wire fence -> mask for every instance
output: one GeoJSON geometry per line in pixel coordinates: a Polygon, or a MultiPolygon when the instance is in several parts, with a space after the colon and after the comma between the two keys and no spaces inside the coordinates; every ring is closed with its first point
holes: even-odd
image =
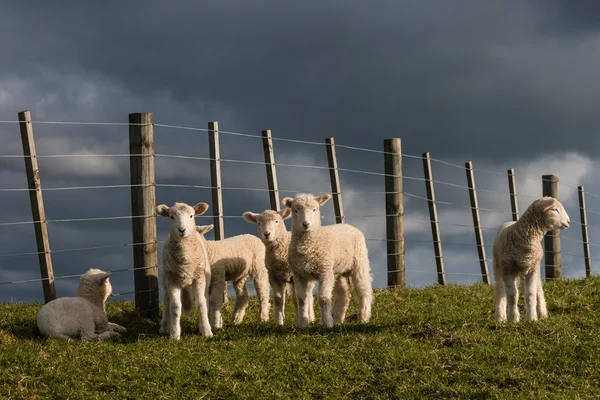
{"type": "MultiPolygon", "coordinates": [[[[589,209],[581,199],[582,187],[547,177],[536,179],[515,174],[522,190],[513,192],[497,188],[477,188],[466,179],[462,182],[434,179],[430,174],[449,169],[462,173],[465,179],[470,171],[467,166],[423,155],[413,155],[340,144],[330,145],[326,143],[268,136],[271,141],[322,147],[324,151],[334,147],[343,151],[367,153],[387,157],[397,157],[410,162],[429,160],[433,166],[421,176],[414,173],[418,168],[404,168],[412,174],[396,174],[374,170],[339,167],[336,160],[334,165],[315,165],[268,161],[265,152],[265,161],[192,155],[147,152],[111,153],[26,154],[0,154],[0,159],[25,159],[26,164],[38,159],[73,159],[86,157],[144,159],[152,156],[154,164],[157,160],[201,161],[210,163],[211,174],[222,163],[243,166],[253,165],[272,168],[313,170],[324,174],[323,179],[341,173],[348,174],[349,178],[343,182],[353,182],[353,177],[368,179],[375,177],[401,179],[404,184],[402,190],[347,190],[335,191],[333,183],[330,191],[311,191],[309,187],[279,188],[268,181],[268,187],[222,185],[220,181],[203,184],[192,184],[185,180],[169,180],[146,183],[58,186],[42,187],[31,184],[27,187],[1,187],[0,192],[26,192],[31,196],[48,192],[125,189],[150,190],[200,189],[210,191],[213,199],[224,191],[234,191],[263,193],[271,198],[273,194],[309,192],[317,194],[330,193],[335,196],[378,197],[382,200],[402,195],[405,210],[403,214],[385,213],[386,207],[350,207],[355,213],[345,214],[343,210],[334,209],[334,214],[326,217],[343,217],[361,228],[374,226],[370,220],[376,220],[382,237],[375,237],[371,229],[364,229],[372,260],[372,274],[381,286],[388,286],[390,275],[413,273],[414,282],[431,283],[441,276],[449,276],[466,277],[472,281],[489,279],[488,266],[492,261],[492,242],[499,225],[519,212],[510,208],[511,196],[519,206],[518,198],[526,198],[526,205],[543,194],[534,194],[533,186],[552,184],[563,186],[560,197],[566,199],[565,206],[570,212],[572,224],[583,230],[580,240],[572,229],[568,234],[562,233],[557,238],[566,240],[558,257],[544,260],[546,270],[554,268],[578,275],[591,275],[591,263],[600,259],[592,257],[589,248],[599,247],[600,243],[593,243],[588,236],[588,229],[597,230],[600,225],[588,224],[587,216],[600,215],[600,210],[589,209]],[[386,230],[382,222],[402,218],[405,230],[401,236],[385,236],[386,230]],[[444,188],[441,200],[427,191],[428,187],[444,188]],[[483,194],[486,200],[469,204],[469,195],[483,194]],[[467,253],[472,255],[469,265],[458,266],[467,253]],[[390,264],[389,259],[402,258],[402,265],[390,264]],[[481,243],[476,240],[469,242],[477,232],[481,232],[481,243]],[[388,261],[387,269],[383,260],[378,264],[373,261],[386,257],[388,261]],[[464,196],[466,204],[459,204],[459,193],[464,196]],[[402,243],[401,252],[390,247],[402,243]],[[437,256],[426,255],[428,251],[434,251],[437,256]],[[580,214],[584,216],[579,222],[575,220],[580,214]],[[447,251],[442,256],[442,245],[447,251]],[[429,229],[433,235],[427,238],[429,229]],[[453,256],[459,260],[452,262],[453,256]]],[[[29,256],[45,257],[54,254],[153,246],[159,248],[165,242],[159,240],[135,241],[94,246],[71,247],[40,251],[8,252],[0,254],[4,266],[0,268],[0,287],[39,282],[53,284],[54,280],[77,279],[85,272],[37,278],[19,279],[3,279],[12,271],[5,260],[29,256]]],[[[0,124],[14,124],[20,126],[23,134],[23,125],[68,125],[132,127],[160,129],[156,136],[161,140],[160,130],[204,132],[212,139],[216,129],[154,123],[87,122],[53,121],[0,121],[0,124]]],[[[13,221],[0,219],[0,228],[22,225],[42,226],[60,224],[122,220],[155,219],[156,213],[140,213],[136,215],[97,216],[55,219],[47,218],[13,221]]],[[[151,267],[134,265],[126,268],[104,269],[114,274],[156,271],[162,267],[158,263],[151,267]]],[[[471,171],[479,178],[486,175],[485,181],[502,178],[506,183],[507,174],[497,171],[471,167],[471,171]]],[[[203,215],[198,218],[213,218],[216,224],[222,219],[240,220],[243,216],[227,214],[220,209],[213,215],[203,215]]],[[[265,143],[265,135],[219,130],[217,134],[258,139],[265,143]]],[[[132,295],[136,291],[121,291],[113,296],[121,298],[132,295]]],[[[136,288],[137,293],[160,290],[156,287],[152,289],[136,288]]],[[[600,195],[585,191],[585,195],[595,199],[600,195]]],[[[37,236],[38,251],[42,247],[37,236]]],[[[555,279],[547,274],[546,279],[555,279]]],[[[554,238],[550,232],[546,237],[554,238]]]]}

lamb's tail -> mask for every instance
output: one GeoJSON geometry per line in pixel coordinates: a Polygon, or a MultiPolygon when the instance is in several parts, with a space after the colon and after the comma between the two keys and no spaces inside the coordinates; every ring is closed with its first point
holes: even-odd
{"type": "Polygon", "coordinates": [[[195,303],[196,301],[192,285],[181,290],[181,294],[182,310],[185,316],[190,316],[192,312],[195,307],[195,303]]]}

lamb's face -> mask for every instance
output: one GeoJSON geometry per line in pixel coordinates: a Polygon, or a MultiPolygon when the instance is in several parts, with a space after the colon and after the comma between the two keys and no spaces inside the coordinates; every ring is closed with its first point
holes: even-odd
{"type": "Polygon", "coordinates": [[[109,276],[105,276],[107,277],[103,280],[103,285],[101,282],[101,287],[102,285],[104,290],[104,294],[103,298],[105,302],[109,297],[112,297],[113,293],[113,289],[111,283],[109,279],[109,276]]]}
{"type": "Polygon", "coordinates": [[[196,233],[196,226],[194,217],[206,213],[209,204],[201,202],[192,207],[184,203],[175,203],[175,205],[171,207],[164,205],[157,206],[157,214],[161,216],[170,218],[170,237],[174,239],[182,239],[196,233]]]}
{"type": "Polygon", "coordinates": [[[544,217],[545,223],[549,230],[567,229],[570,225],[570,219],[565,209],[561,202],[556,199],[549,197],[545,197],[539,200],[538,205],[542,210],[544,217]]]}
{"type": "Polygon", "coordinates": [[[288,197],[283,200],[284,205],[292,210],[292,226],[294,230],[309,232],[321,226],[321,220],[320,207],[332,197],[329,193],[318,197],[310,194],[299,194],[293,199],[288,197]]]}
{"type": "Polygon", "coordinates": [[[280,235],[286,233],[284,222],[285,219],[291,216],[291,208],[286,208],[279,212],[271,210],[266,210],[259,214],[248,212],[244,213],[243,216],[246,221],[257,224],[258,235],[262,241],[266,243],[275,241],[280,235]]]}

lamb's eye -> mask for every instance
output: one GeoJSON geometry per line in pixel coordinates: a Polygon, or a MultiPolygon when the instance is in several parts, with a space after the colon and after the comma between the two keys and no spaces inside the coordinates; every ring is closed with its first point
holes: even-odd
{"type": "Polygon", "coordinates": [[[296,209],[293,211],[296,213],[298,213],[298,210],[296,209]]]}
{"type": "Polygon", "coordinates": [[[313,208],[313,212],[316,212],[316,208],[313,208]]]}
{"type": "Polygon", "coordinates": [[[193,215],[190,215],[190,218],[193,218],[193,215]]]}
{"type": "Polygon", "coordinates": [[[259,222],[256,223],[258,224],[256,225],[261,226],[261,223],[259,222]]]}
{"type": "Polygon", "coordinates": [[[171,216],[171,219],[174,219],[174,216],[171,216]]]}
{"type": "Polygon", "coordinates": [[[279,221],[277,220],[275,222],[277,225],[279,221]]]}

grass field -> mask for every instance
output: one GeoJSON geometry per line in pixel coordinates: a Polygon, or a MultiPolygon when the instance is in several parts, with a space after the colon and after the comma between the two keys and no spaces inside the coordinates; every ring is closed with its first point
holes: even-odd
{"type": "MultiPolygon", "coordinates": [[[[328,332],[314,326],[299,332],[293,322],[294,314],[289,303],[284,328],[257,323],[257,303],[252,301],[242,327],[227,326],[208,340],[196,334],[194,319],[184,318],[182,340],[176,343],[158,335],[158,320],[147,320],[136,315],[132,302],[113,302],[108,305],[109,319],[130,329],[125,336],[113,342],[66,342],[38,338],[35,320],[40,304],[0,304],[0,399],[143,399],[188,399],[369,398],[376,399],[399,398],[536,398],[576,399],[600,397],[600,277],[581,280],[552,282],[545,285],[550,318],[536,323],[500,324],[493,323],[493,290],[483,285],[376,291],[372,323],[363,326],[355,321],[353,298],[349,312],[350,320],[328,332]]],[[[223,317],[231,316],[231,301],[223,317]]],[[[522,290],[520,307],[523,314],[522,290]]]]}

